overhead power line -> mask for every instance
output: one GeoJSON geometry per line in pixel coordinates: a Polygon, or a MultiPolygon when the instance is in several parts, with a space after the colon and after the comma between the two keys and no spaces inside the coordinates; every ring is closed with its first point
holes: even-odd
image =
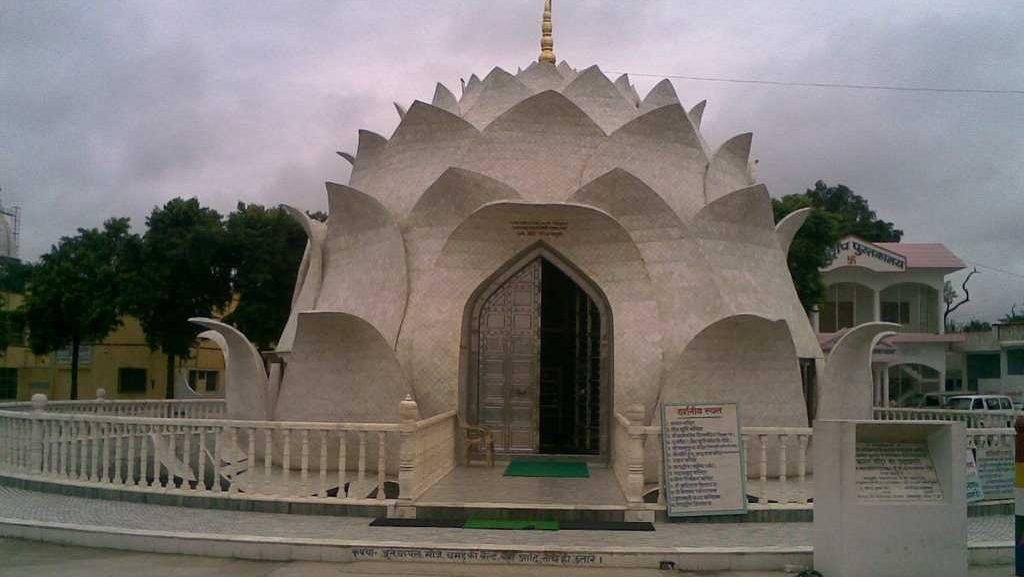
{"type": "Polygon", "coordinates": [[[989,270],[1011,276],[1019,278],[1024,279],[1024,275],[996,267],[992,267],[987,265],[981,264],[972,260],[968,259],[968,262],[974,266],[983,269],[989,270]]]}
{"type": "MultiPolygon", "coordinates": [[[[661,74],[628,72],[632,76],[678,79],[711,82],[796,87],[886,91],[967,94],[980,94],[1013,95],[1024,96],[1024,89],[951,88],[943,87],[911,86],[874,84],[833,83],[821,82],[797,82],[739,78],[684,75],[678,74],[661,74]]],[[[623,74],[627,72],[609,70],[613,74],[623,74]]]]}

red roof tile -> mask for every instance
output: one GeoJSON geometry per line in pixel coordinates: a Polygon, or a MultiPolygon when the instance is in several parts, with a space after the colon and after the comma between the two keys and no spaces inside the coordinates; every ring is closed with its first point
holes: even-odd
{"type": "Polygon", "coordinates": [[[934,268],[941,269],[951,269],[958,270],[966,267],[965,263],[942,244],[936,243],[885,243],[879,242],[874,244],[880,248],[894,252],[907,258],[907,268],[912,269],[934,268]]]}

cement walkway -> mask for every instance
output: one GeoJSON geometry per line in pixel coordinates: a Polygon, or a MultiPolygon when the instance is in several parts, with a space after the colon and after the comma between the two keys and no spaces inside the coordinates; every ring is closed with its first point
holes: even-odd
{"type": "MultiPolygon", "coordinates": [[[[303,562],[266,562],[126,552],[51,544],[0,538],[0,559],[4,560],[0,573],[6,577],[115,577],[144,575],[152,577],[378,577],[386,575],[400,577],[514,577],[526,576],[549,577],[663,577],[669,573],[651,569],[571,569],[551,567],[485,567],[404,565],[373,563],[332,564],[303,562]]],[[[1006,577],[1014,574],[1010,566],[971,567],[969,577],[1006,577]]],[[[714,572],[715,577],[783,577],[783,572],[714,572]]],[[[670,574],[681,576],[701,574],[678,572],[670,574]]]]}
{"type": "MultiPolygon", "coordinates": [[[[95,499],[38,492],[0,486],[0,536],[71,545],[127,550],[143,553],[169,553],[223,558],[273,561],[386,562],[399,571],[418,566],[445,567],[456,563],[490,570],[496,566],[569,569],[649,569],[669,560],[685,570],[774,570],[789,565],[811,565],[812,523],[657,523],[655,532],[579,531],[511,531],[423,528],[369,527],[369,518],[260,513],[189,508],[95,499]]],[[[985,565],[1012,562],[1012,516],[970,518],[968,546],[972,564],[985,565]]]]}

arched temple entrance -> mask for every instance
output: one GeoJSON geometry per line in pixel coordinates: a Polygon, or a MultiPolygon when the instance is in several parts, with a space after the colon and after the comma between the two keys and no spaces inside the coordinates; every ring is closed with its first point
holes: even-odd
{"type": "Polygon", "coordinates": [[[494,432],[496,452],[508,454],[561,454],[594,455],[607,454],[607,424],[611,402],[609,350],[610,314],[606,299],[590,281],[551,252],[542,248],[528,253],[488,281],[475,294],[468,309],[469,356],[465,379],[465,408],[471,422],[494,432]]]}

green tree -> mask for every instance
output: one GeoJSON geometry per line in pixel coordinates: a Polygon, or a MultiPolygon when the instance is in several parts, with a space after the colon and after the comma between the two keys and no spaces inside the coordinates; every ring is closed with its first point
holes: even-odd
{"type": "Polygon", "coordinates": [[[130,233],[129,219],[124,218],[107,220],[102,230],[80,228],[76,237],[65,237],[44,256],[31,275],[22,309],[29,334],[29,344],[34,354],[45,354],[69,346],[71,350],[71,399],[78,399],[79,350],[82,344],[101,340],[121,325],[121,292],[125,285],[127,272],[125,256],[138,241],[138,237],[130,233]]]}
{"type": "Polygon", "coordinates": [[[222,217],[218,212],[200,205],[197,199],[174,198],[162,207],[155,208],[146,220],[147,229],[133,258],[131,290],[125,298],[127,310],[138,318],[151,348],[160,350],[167,355],[166,374],[166,398],[173,398],[174,369],[178,358],[188,358],[199,329],[187,321],[192,317],[209,317],[226,306],[231,301],[231,278],[222,217]]]}
{"type": "Polygon", "coordinates": [[[870,242],[899,242],[903,233],[892,223],[878,219],[876,213],[869,208],[868,201],[843,184],[832,187],[819,180],[812,189],[807,189],[804,193],[788,195],[772,201],[776,223],[792,212],[804,208],[815,209],[795,237],[788,256],[788,263],[798,294],[803,305],[808,308],[821,303],[825,295],[824,285],[821,279],[820,269],[831,262],[831,251],[838,240],[848,235],[855,235],[870,242]]]}
{"type": "Polygon", "coordinates": [[[32,265],[24,263],[17,259],[5,257],[0,257],[0,352],[4,351],[13,344],[23,342],[24,328],[24,316],[21,310],[13,309],[8,298],[8,294],[24,294],[28,279],[33,269],[32,265]]]}
{"type": "Polygon", "coordinates": [[[268,209],[259,205],[239,203],[236,210],[229,215],[226,222],[227,245],[233,270],[232,286],[238,305],[225,317],[225,321],[237,327],[259,348],[267,349],[275,344],[288,318],[297,273],[307,242],[306,233],[298,223],[280,208],[268,209]]]}

